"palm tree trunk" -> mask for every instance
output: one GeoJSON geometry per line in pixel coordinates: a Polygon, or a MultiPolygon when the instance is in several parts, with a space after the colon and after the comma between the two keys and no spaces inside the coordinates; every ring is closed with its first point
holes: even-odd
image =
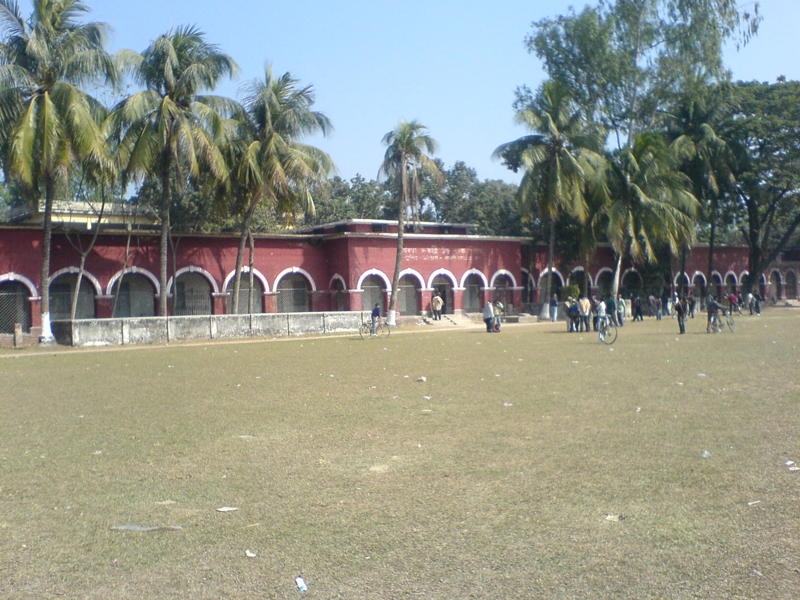
{"type": "Polygon", "coordinates": [[[555,228],[555,219],[551,219],[548,243],[548,274],[546,279],[545,288],[542,295],[542,305],[539,317],[540,320],[549,320],[549,302],[551,294],[554,265],[555,228]]]}
{"type": "Polygon", "coordinates": [[[163,167],[161,176],[162,194],[160,216],[161,216],[159,278],[160,291],[159,298],[159,316],[166,316],[168,311],[168,296],[167,283],[169,267],[168,263],[170,227],[171,229],[170,217],[171,191],[169,177],[169,169],[168,164],[163,167]]]}
{"type": "MultiPolygon", "coordinates": [[[[715,241],[716,227],[717,197],[713,196],[711,203],[710,228],[708,254],[708,268],[707,272],[709,280],[710,283],[714,267],[714,259],[715,241]]],[[[709,293],[709,286],[707,282],[706,296],[709,293]]]]}
{"type": "Polygon", "coordinates": [[[43,235],[40,279],[41,293],[40,309],[41,319],[41,330],[40,343],[51,343],[53,339],[50,319],[49,300],[49,284],[51,249],[52,227],[52,208],[55,191],[54,183],[48,176],[45,188],[45,203],[43,219],[43,235]]]}
{"type": "Polygon", "coordinates": [[[401,179],[401,196],[399,204],[397,240],[396,252],[394,270],[392,281],[389,308],[389,315],[390,321],[397,313],[397,301],[399,281],[404,248],[405,213],[408,200],[408,185],[407,158],[403,156],[400,169],[401,179]]]}
{"type": "Polygon", "coordinates": [[[619,254],[617,257],[612,284],[612,296],[615,300],[617,298],[619,291],[619,285],[621,277],[621,270],[622,254],[619,254]]]}
{"type": "Polygon", "coordinates": [[[231,301],[231,306],[227,307],[230,314],[238,314],[239,310],[239,302],[241,286],[241,276],[243,264],[243,260],[248,232],[246,223],[242,223],[236,258],[233,291],[231,301]]]}

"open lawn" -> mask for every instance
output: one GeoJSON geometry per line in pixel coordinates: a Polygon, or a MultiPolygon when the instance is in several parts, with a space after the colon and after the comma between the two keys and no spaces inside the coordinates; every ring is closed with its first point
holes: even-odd
{"type": "Polygon", "coordinates": [[[564,324],[507,325],[501,334],[488,335],[479,328],[395,333],[388,339],[359,340],[358,336],[143,348],[4,352],[0,357],[0,599],[216,599],[221,598],[396,599],[796,599],[800,595],[800,474],[787,461],[800,461],[800,311],[776,308],[759,318],[741,317],[736,334],[705,335],[705,317],[688,321],[688,335],[679,336],[673,319],[626,324],[615,346],[602,346],[593,335],[564,333],[564,324]],[[293,585],[296,574],[303,574],[310,589],[302,595],[293,585]],[[129,525],[158,529],[131,532],[129,525]]]}

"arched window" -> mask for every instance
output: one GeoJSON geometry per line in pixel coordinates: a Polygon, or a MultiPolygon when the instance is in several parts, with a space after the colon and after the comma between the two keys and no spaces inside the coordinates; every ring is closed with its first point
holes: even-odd
{"type": "Polygon", "coordinates": [[[191,272],[185,272],[178,276],[175,282],[173,313],[178,316],[193,315],[207,315],[212,313],[211,286],[208,280],[200,274],[191,272]]]}
{"type": "Polygon", "coordinates": [[[143,275],[135,273],[127,273],[115,282],[113,290],[113,317],[146,317],[155,315],[155,290],[150,280],[143,275]]]}
{"type": "Polygon", "coordinates": [[[276,287],[278,294],[278,312],[284,313],[289,312],[308,312],[310,309],[310,299],[309,292],[311,288],[309,283],[306,277],[299,273],[293,273],[285,276],[279,281],[276,287]]]}
{"type": "Polygon", "coordinates": [[[467,312],[481,312],[481,290],[483,286],[483,282],[480,276],[475,273],[468,275],[464,282],[464,310],[467,312]]]}
{"type": "Polygon", "coordinates": [[[363,280],[362,285],[363,294],[362,297],[362,309],[369,310],[377,304],[384,310],[385,308],[385,285],[383,279],[377,275],[369,275],[363,280]]]}
{"type": "Polygon", "coordinates": [[[15,324],[20,324],[23,332],[29,332],[31,327],[31,315],[29,298],[30,293],[27,287],[18,281],[4,281],[0,283],[0,333],[13,334],[14,330],[15,324]]]}
{"type": "MultiPolygon", "coordinates": [[[[50,311],[52,320],[70,319],[72,297],[77,283],[78,273],[63,273],[50,282],[50,311]]],[[[77,300],[75,319],[90,319],[95,317],[95,290],[89,281],[85,278],[81,278],[81,282],[77,300]]]]}
{"type": "MultiPolygon", "coordinates": [[[[236,314],[242,314],[263,313],[263,298],[264,292],[262,284],[259,278],[254,276],[252,290],[250,284],[250,276],[249,272],[242,272],[240,280],[240,287],[238,303],[236,314]]],[[[233,294],[235,283],[235,277],[231,277],[230,281],[228,282],[226,292],[228,296],[229,307],[233,306],[233,294]]],[[[227,312],[231,313],[235,312],[229,308],[227,312]]]]}
{"type": "Polygon", "coordinates": [[[397,309],[400,315],[415,315],[419,313],[420,302],[419,283],[416,277],[409,275],[403,275],[398,282],[397,299],[397,309]]]}

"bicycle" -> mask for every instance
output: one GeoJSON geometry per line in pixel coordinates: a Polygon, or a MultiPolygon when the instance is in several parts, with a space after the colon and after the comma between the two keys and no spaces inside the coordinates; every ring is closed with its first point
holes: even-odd
{"type": "Polygon", "coordinates": [[[371,322],[363,322],[359,328],[359,334],[363,340],[372,337],[388,337],[391,331],[386,318],[382,317],[377,320],[375,326],[375,335],[372,334],[372,326],[371,322]]]}
{"type": "Polygon", "coordinates": [[[598,337],[600,341],[605,344],[610,345],[616,341],[618,334],[617,325],[608,317],[600,317],[598,320],[598,337]]]}
{"type": "Polygon", "coordinates": [[[727,327],[732,333],[735,332],[736,326],[732,313],[732,311],[721,311],[716,311],[711,317],[708,326],[708,333],[721,333],[727,327]]]}

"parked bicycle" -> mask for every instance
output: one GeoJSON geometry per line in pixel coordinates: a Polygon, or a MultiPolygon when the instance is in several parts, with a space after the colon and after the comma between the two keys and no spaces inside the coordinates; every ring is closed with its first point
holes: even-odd
{"type": "Polygon", "coordinates": [[[375,326],[375,335],[372,334],[372,322],[363,322],[359,328],[359,333],[362,339],[367,339],[371,337],[389,337],[391,330],[385,317],[381,317],[377,319],[375,326]]]}
{"type": "Polygon", "coordinates": [[[616,325],[608,316],[598,318],[598,337],[601,342],[610,345],[616,341],[618,334],[618,330],[616,325]]]}

